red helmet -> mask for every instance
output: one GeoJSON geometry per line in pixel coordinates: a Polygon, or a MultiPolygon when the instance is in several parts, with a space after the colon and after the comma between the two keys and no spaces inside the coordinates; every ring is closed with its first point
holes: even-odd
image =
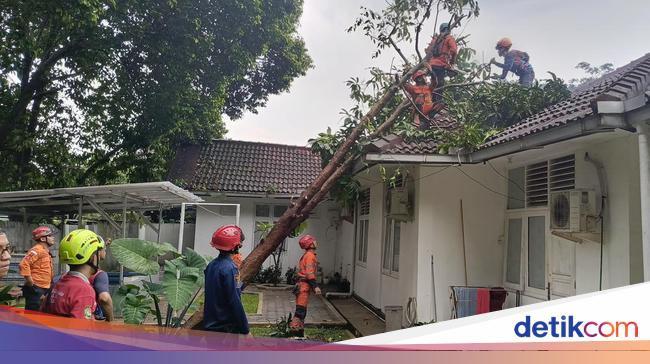
{"type": "Polygon", "coordinates": [[[38,241],[43,237],[46,237],[54,234],[51,228],[46,226],[40,226],[38,227],[32,231],[32,234],[33,240],[38,241]]]}
{"type": "Polygon", "coordinates": [[[303,249],[307,249],[312,248],[315,246],[316,240],[313,236],[309,235],[305,235],[299,240],[299,244],[302,250],[303,249]]]}
{"type": "Polygon", "coordinates": [[[216,249],[220,250],[229,251],[235,250],[236,248],[240,247],[245,238],[241,228],[235,225],[224,225],[215,231],[212,237],[210,244],[216,249]]]}
{"type": "Polygon", "coordinates": [[[498,50],[499,48],[508,49],[512,46],[512,42],[509,38],[505,37],[498,41],[496,47],[494,48],[498,50]]]}

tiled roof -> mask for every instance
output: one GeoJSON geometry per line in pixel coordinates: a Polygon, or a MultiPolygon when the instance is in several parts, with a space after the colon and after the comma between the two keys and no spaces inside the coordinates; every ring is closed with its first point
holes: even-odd
{"type": "Polygon", "coordinates": [[[169,173],[170,180],[192,191],[207,191],[222,192],[295,194],[299,193],[313,181],[320,171],[320,157],[306,147],[264,143],[223,140],[216,140],[199,146],[190,146],[179,149],[169,173]]]}
{"type": "MultiPolygon", "coordinates": [[[[377,139],[367,148],[367,152],[387,154],[418,155],[436,154],[438,151],[438,144],[435,140],[419,141],[411,141],[396,135],[393,134],[377,139]]],[[[448,109],[444,109],[436,115],[433,120],[440,127],[451,129],[455,128],[455,123],[449,118],[448,109]]]]}
{"type": "Polygon", "coordinates": [[[510,141],[548,129],[567,124],[573,121],[579,120],[594,114],[595,112],[592,102],[596,100],[625,100],[627,96],[640,92],[643,87],[647,88],[650,81],[650,53],[597,79],[580,86],[573,92],[570,98],[559,103],[550,106],[540,112],[525,119],[520,122],[509,127],[485,143],[482,148],[492,146],[510,141]]]}

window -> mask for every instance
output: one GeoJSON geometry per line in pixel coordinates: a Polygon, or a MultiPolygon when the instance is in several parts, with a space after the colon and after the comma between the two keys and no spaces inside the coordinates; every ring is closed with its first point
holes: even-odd
{"type": "MultiPolygon", "coordinates": [[[[264,223],[267,224],[274,224],[281,215],[285,212],[288,207],[285,205],[255,205],[255,211],[256,219],[255,217],[254,235],[254,246],[258,246],[262,238],[263,232],[258,230],[258,224],[264,223]]],[[[278,250],[282,251],[286,251],[286,239],[278,246],[278,250]]]]}
{"type": "Polygon", "coordinates": [[[361,263],[367,263],[368,240],[369,226],[370,202],[370,190],[365,190],[360,193],[358,205],[358,212],[359,210],[357,229],[357,261],[361,263]]]}
{"type": "Polygon", "coordinates": [[[546,214],[527,212],[510,213],[507,220],[506,256],[504,277],[505,285],[511,288],[522,290],[524,293],[541,298],[546,298],[547,267],[546,266],[547,218],[546,214]]]}
{"type": "Polygon", "coordinates": [[[382,268],[384,273],[392,275],[397,274],[399,271],[400,238],[401,232],[401,222],[394,219],[387,219],[387,230],[385,235],[383,251],[383,257],[382,268]]]}
{"type": "Polygon", "coordinates": [[[570,190],[575,188],[575,155],[571,154],[563,157],[547,161],[536,163],[523,167],[515,168],[508,171],[508,198],[507,209],[512,210],[528,208],[547,207],[550,192],[570,190]]]}

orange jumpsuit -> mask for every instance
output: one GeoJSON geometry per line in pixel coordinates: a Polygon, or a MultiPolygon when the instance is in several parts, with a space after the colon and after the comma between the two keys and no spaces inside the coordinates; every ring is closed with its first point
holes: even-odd
{"type": "Polygon", "coordinates": [[[312,249],[308,249],[300,259],[298,267],[298,274],[299,280],[294,291],[296,295],[296,308],[294,316],[289,325],[291,331],[300,336],[304,335],[304,322],[307,312],[307,307],[311,290],[317,288],[316,275],[318,265],[315,251],[312,249]]]}
{"type": "Polygon", "coordinates": [[[299,287],[296,302],[296,306],[302,306],[306,308],[308,304],[310,291],[317,286],[316,281],[316,274],[318,265],[315,250],[309,249],[304,253],[299,262],[298,273],[299,280],[298,285],[299,287]]]}

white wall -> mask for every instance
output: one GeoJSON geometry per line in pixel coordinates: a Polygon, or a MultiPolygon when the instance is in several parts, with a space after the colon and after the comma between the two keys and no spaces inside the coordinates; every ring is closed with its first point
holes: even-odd
{"type": "Polygon", "coordinates": [[[353,267],[353,257],[355,249],[355,225],[345,220],[341,220],[339,228],[337,231],[335,254],[335,263],[334,267],[335,271],[341,273],[341,276],[346,278],[352,283],[353,267]]]}
{"type": "MultiPolygon", "coordinates": [[[[488,286],[498,286],[502,284],[504,217],[506,197],[489,191],[463,174],[453,166],[441,172],[443,167],[427,167],[421,166],[419,171],[420,179],[417,184],[417,212],[419,241],[417,257],[418,266],[417,285],[418,315],[420,321],[428,321],[434,318],[431,258],[433,254],[435,282],[435,307],[438,321],[447,320],[451,317],[450,286],[455,285],[488,286]],[[467,263],[467,283],[465,281],[460,204],[463,200],[465,247],[467,263]]],[[[506,194],[506,184],[503,178],[497,175],[490,167],[482,165],[461,166],[463,171],[486,186],[501,194],[506,194]]]]}
{"type": "MultiPolygon", "coordinates": [[[[594,167],[584,161],[584,153],[588,152],[591,157],[602,162],[605,168],[609,193],[606,203],[604,231],[605,235],[603,263],[603,289],[618,287],[642,281],[642,258],[641,251],[638,156],[638,144],[636,135],[631,134],[610,140],[586,146],[576,151],[576,168],[578,188],[590,188],[599,191],[597,175],[594,167]],[[582,170],[577,169],[582,164],[582,170]]],[[[589,243],[576,246],[577,294],[597,290],[600,260],[600,248],[598,244],[589,243]]]]}

